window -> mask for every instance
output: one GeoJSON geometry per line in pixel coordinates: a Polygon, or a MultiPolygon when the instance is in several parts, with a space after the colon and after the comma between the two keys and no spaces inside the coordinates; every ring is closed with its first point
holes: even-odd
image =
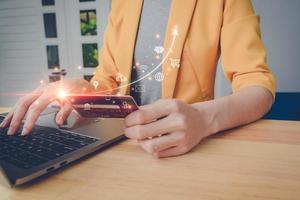
{"type": "Polygon", "coordinates": [[[48,6],[55,5],[55,0],[42,0],[42,6],[48,6]]]}
{"type": "Polygon", "coordinates": [[[88,81],[90,81],[93,77],[93,75],[84,75],[84,77],[83,78],[88,81]]]}
{"type": "MultiPolygon", "coordinates": [[[[103,36],[104,28],[108,20],[107,16],[110,9],[109,10],[110,1],[106,0],[42,0],[38,2],[40,3],[41,16],[44,20],[44,26],[41,31],[44,31],[43,42],[44,48],[43,55],[44,70],[49,74],[60,71],[63,67],[67,71],[69,76],[80,77],[84,78],[88,80],[91,78],[95,67],[99,66],[100,60],[98,57],[100,48],[103,45],[101,39],[103,36]],[[71,21],[73,23],[65,23],[71,21]]],[[[59,80],[52,74],[51,81],[59,80]]]]}
{"type": "Polygon", "coordinates": [[[97,35],[97,25],[96,14],[96,10],[82,10],[84,11],[80,11],[80,15],[81,29],[81,34],[82,36],[93,35],[97,35]]]}
{"type": "Polygon", "coordinates": [[[45,34],[46,38],[56,38],[57,36],[56,18],[56,17],[55,13],[46,13],[42,16],[44,17],[44,22],[45,34]]]}
{"type": "Polygon", "coordinates": [[[93,43],[91,44],[82,44],[83,60],[83,66],[86,68],[92,68],[98,66],[98,47],[97,43],[93,43]]]}
{"type": "Polygon", "coordinates": [[[47,48],[47,55],[48,65],[48,69],[52,69],[59,68],[59,55],[58,46],[56,45],[47,45],[46,50],[47,48]]]}

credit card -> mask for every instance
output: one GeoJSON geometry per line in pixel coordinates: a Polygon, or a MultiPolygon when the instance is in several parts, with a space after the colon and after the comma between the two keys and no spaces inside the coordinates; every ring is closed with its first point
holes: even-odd
{"type": "Polygon", "coordinates": [[[108,95],[71,95],[67,97],[71,103],[73,107],[82,117],[89,118],[124,118],[131,113],[138,110],[138,106],[134,100],[131,96],[108,95]]]}

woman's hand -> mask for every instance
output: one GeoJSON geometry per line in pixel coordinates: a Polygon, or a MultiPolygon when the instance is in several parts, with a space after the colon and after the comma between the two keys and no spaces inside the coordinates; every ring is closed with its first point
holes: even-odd
{"type": "Polygon", "coordinates": [[[21,98],[14,107],[9,113],[4,120],[0,126],[1,128],[5,128],[9,127],[7,135],[12,135],[16,133],[20,126],[26,114],[26,119],[23,126],[22,135],[28,135],[33,128],[41,112],[51,103],[56,100],[61,103],[61,110],[57,113],[56,118],[56,123],[61,126],[65,120],[73,110],[71,104],[66,101],[62,100],[64,94],[84,93],[92,90],[92,87],[90,83],[82,79],[66,79],[58,82],[42,85],[34,91],[27,95],[21,98]]]}
{"type": "Polygon", "coordinates": [[[138,140],[138,141],[143,149],[157,157],[165,157],[181,155],[189,151],[198,144],[201,140],[214,132],[211,126],[214,117],[207,110],[205,104],[201,105],[190,105],[174,99],[169,100],[160,100],[152,104],[140,107],[140,109],[126,117],[125,122],[127,127],[125,131],[126,136],[129,138],[138,140]]]}
{"type": "Polygon", "coordinates": [[[163,157],[174,156],[186,153],[199,143],[203,138],[218,132],[246,124],[254,121],[262,117],[270,108],[273,101],[273,97],[270,91],[260,86],[252,86],[243,89],[230,95],[209,101],[196,103],[191,105],[175,100],[160,100],[150,105],[144,106],[139,110],[129,115],[125,120],[127,127],[125,132],[127,137],[138,140],[143,148],[157,157],[163,157]]]}

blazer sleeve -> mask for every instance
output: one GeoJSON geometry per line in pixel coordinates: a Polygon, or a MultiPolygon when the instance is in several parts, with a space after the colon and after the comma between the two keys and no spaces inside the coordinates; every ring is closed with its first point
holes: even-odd
{"type": "Polygon", "coordinates": [[[104,35],[103,45],[100,51],[99,55],[99,59],[100,63],[97,67],[93,77],[90,82],[98,81],[99,83],[99,90],[102,91],[107,94],[113,94],[118,92],[119,91],[115,90],[118,86],[118,82],[117,84],[115,77],[118,72],[118,70],[115,63],[113,53],[113,47],[116,46],[116,33],[113,21],[114,17],[115,9],[114,10],[114,5],[113,3],[112,8],[112,9],[109,15],[109,18],[107,26],[104,35]]]}
{"type": "Polygon", "coordinates": [[[260,32],[259,17],[255,13],[252,5],[251,0],[224,0],[223,24],[221,31],[221,40],[220,38],[222,65],[226,78],[231,82],[233,93],[249,86],[260,86],[265,88],[271,92],[274,99],[275,95],[275,79],[266,62],[266,50],[262,41],[260,32]]]}

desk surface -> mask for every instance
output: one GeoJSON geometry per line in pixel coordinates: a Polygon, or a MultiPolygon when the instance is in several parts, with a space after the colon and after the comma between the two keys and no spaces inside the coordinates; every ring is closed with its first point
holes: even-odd
{"type": "Polygon", "coordinates": [[[59,200],[72,199],[119,199],[123,200],[144,199],[162,199],[166,200],[187,199],[226,199],[230,200],[239,199],[299,199],[300,195],[300,122],[262,120],[252,124],[219,134],[204,141],[190,153],[183,156],[163,159],[156,159],[139,148],[135,141],[127,140],[90,158],[27,187],[15,189],[7,188],[0,186],[0,199],[18,199],[22,200],[31,199],[42,200],[53,199],[59,200]]]}

